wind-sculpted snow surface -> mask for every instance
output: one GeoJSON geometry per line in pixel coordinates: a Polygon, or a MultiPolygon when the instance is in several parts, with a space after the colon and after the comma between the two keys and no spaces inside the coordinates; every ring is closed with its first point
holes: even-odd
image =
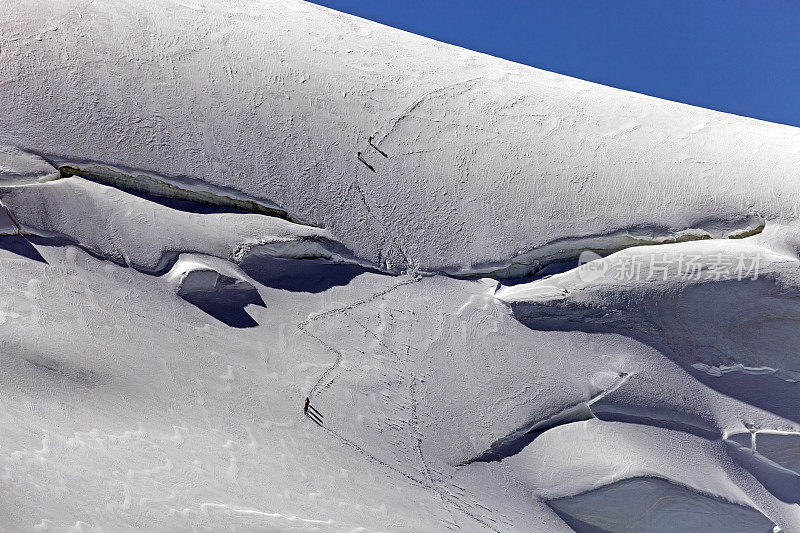
{"type": "Polygon", "coordinates": [[[347,257],[347,251],[324,230],[261,215],[229,211],[204,213],[202,205],[185,204],[167,205],[78,178],[73,177],[40,184],[1,188],[2,200],[9,218],[19,226],[19,232],[45,237],[64,238],[102,257],[148,272],[157,272],[167,268],[179,252],[195,252],[238,261],[254,251],[267,246],[275,256],[304,257],[321,257],[332,260],[357,262],[355,258],[347,257]]]}
{"type": "Polygon", "coordinates": [[[682,364],[716,377],[732,372],[765,375],[793,383],[800,379],[800,360],[791,347],[800,341],[799,260],[748,240],[712,241],[632,248],[565,273],[530,283],[501,289],[497,295],[512,305],[516,316],[535,328],[572,328],[594,331],[615,331],[652,344],[675,358],[682,364]]]}
{"type": "MultiPolygon", "coordinates": [[[[796,220],[799,200],[800,134],[796,129],[663,101],[557,75],[445,45],[295,0],[200,2],[159,1],[117,2],[11,0],[0,7],[3,41],[0,59],[0,147],[0,154],[29,154],[25,169],[11,172],[25,176],[43,158],[53,164],[83,167],[95,164],[162,176],[177,186],[201,182],[280,206],[301,219],[327,228],[362,259],[398,272],[407,268],[464,273],[501,269],[549,242],[622,232],[666,237],[687,229],[722,227],[753,215],[796,220]]],[[[20,163],[21,155],[4,156],[20,163]]]]}
{"type": "Polygon", "coordinates": [[[617,482],[578,496],[556,500],[550,503],[572,528],[578,531],[664,532],[679,531],[747,531],[771,533],[774,525],[756,510],[706,496],[657,478],[638,478],[617,482]]]}
{"type": "Polygon", "coordinates": [[[607,88],[448,46],[295,0],[154,1],[12,0],[0,4],[0,504],[0,530],[17,531],[726,531],[800,531],[800,221],[800,131],[607,88]]]}

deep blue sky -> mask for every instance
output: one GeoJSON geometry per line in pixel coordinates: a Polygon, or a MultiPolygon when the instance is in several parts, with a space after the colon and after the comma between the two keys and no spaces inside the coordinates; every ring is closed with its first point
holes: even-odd
{"type": "Polygon", "coordinates": [[[313,0],[318,4],[439,40],[522,63],[596,82],[686,103],[800,127],[800,0],[608,0],[604,1],[550,0],[313,0]]]}

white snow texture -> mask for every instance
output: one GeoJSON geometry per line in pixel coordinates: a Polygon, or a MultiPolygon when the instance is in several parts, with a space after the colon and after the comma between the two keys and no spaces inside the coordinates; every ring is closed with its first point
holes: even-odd
{"type": "Polygon", "coordinates": [[[643,96],[491,58],[297,0],[5,0],[0,12],[0,531],[580,531],[800,532],[800,130],[643,96]]]}

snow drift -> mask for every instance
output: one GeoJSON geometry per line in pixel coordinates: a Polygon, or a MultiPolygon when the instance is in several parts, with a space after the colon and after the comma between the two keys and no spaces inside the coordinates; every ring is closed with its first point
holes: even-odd
{"type": "Polygon", "coordinates": [[[0,5],[0,327],[0,528],[15,531],[232,531],[614,531],[647,530],[798,531],[798,389],[800,130],[628,93],[448,46],[296,0],[155,1],[11,0],[0,5]]]}

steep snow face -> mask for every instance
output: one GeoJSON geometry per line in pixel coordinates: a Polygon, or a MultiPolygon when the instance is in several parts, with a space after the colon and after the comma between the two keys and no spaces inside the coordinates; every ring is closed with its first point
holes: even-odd
{"type": "Polygon", "coordinates": [[[774,252],[750,240],[707,241],[632,248],[599,260],[603,271],[590,262],[568,272],[535,282],[499,289],[498,297],[510,303],[519,318],[534,327],[550,328],[555,326],[616,331],[654,344],[670,351],[684,364],[717,376],[727,372],[767,373],[792,383],[800,380],[800,361],[792,347],[800,341],[800,283],[797,273],[799,264],[796,259],[774,252]]]}
{"type": "Polygon", "coordinates": [[[11,0],[0,7],[3,41],[0,59],[0,93],[0,155],[15,164],[0,176],[26,176],[41,170],[42,158],[54,165],[101,165],[182,185],[200,182],[282,207],[304,220],[327,228],[362,259],[395,271],[411,268],[459,273],[497,269],[545,244],[622,232],[665,238],[679,231],[733,225],[752,215],[795,220],[799,203],[800,134],[797,129],[690,107],[596,85],[447,46],[296,0],[201,2],[158,1],[118,2],[11,0]]]}
{"type": "Polygon", "coordinates": [[[572,528],[578,531],[603,531],[667,533],[671,531],[750,531],[768,533],[774,531],[773,524],[761,514],[752,508],[734,505],[724,500],[715,499],[657,478],[639,478],[621,481],[581,495],[557,500],[551,504],[572,528]]]}
{"type": "Polygon", "coordinates": [[[493,59],[293,0],[59,2],[10,0],[0,4],[0,430],[0,528],[15,531],[626,531],[637,530],[800,531],[800,387],[800,274],[798,130],[644,97],[493,59]]]}

